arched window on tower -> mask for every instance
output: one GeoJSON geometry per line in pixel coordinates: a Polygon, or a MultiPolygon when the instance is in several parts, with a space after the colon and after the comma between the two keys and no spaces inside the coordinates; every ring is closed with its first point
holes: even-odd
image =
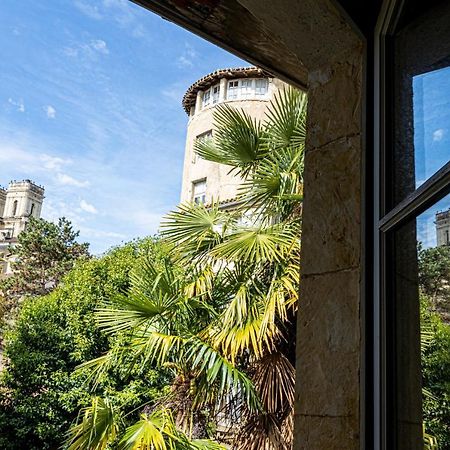
{"type": "Polygon", "coordinates": [[[33,202],[31,205],[30,212],[30,216],[34,216],[33,215],[35,209],[35,205],[33,202]]]}
{"type": "Polygon", "coordinates": [[[18,202],[16,199],[13,204],[12,216],[15,217],[17,213],[18,203],[18,202]]]}

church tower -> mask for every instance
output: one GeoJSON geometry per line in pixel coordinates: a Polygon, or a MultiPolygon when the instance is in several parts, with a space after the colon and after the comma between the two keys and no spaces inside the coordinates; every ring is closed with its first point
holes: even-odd
{"type": "Polygon", "coordinates": [[[435,221],[436,227],[436,237],[438,246],[446,245],[450,245],[450,208],[449,210],[436,213],[435,221]]]}
{"type": "Polygon", "coordinates": [[[0,186],[0,220],[1,222],[1,218],[4,216],[4,212],[6,200],[6,190],[0,186]]]}
{"type": "Polygon", "coordinates": [[[24,231],[28,222],[31,217],[39,218],[41,213],[42,204],[44,199],[44,188],[27,179],[22,181],[14,181],[10,182],[6,190],[0,187],[0,278],[10,275],[12,271],[11,265],[15,259],[13,250],[15,245],[17,245],[17,239],[20,232],[24,231]]]}
{"type": "MultiPolygon", "coordinates": [[[[27,223],[30,217],[40,218],[42,205],[44,197],[44,188],[39,186],[27,179],[22,181],[10,181],[6,194],[3,211],[3,225],[4,229],[8,230],[12,239],[17,238],[18,234],[25,229],[27,223]]],[[[1,193],[0,195],[0,210],[1,208],[1,193]]]]}

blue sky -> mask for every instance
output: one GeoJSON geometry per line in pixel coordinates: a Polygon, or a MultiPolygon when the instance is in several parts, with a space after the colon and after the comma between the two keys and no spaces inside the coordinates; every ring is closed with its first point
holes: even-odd
{"type": "Polygon", "coordinates": [[[181,99],[188,86],[202,76],[218,68],[249,64],[126,0],[47,0],[38,2],[29,0],[2,0],[0,11],[0,27],[2,34],[0,61],[0,185],[5,185],[12,179],[29,178],[47,188],[42,217],[51,220],[64,216],[68,217],[81,232],[81,239],[90,243],[93,253],[99,253],[118,243],[156,232],[162,215],[175,206],[179,199],[187,117],[181,107],[181,99]]]}
{"type": "MultiPolygon", "coordinates": [[[[419,186],[450,160],[450,68],[446,67],[413,77],[414,134],[416,187],[419,186]]],[[[436,237],[435,216],[436,212],[450,209],[450,196],[446,196],[441,200],[418,217],[417,222],[417,228],[418,238],[425,247],[431,247],[436,245],[436,237]]]]}

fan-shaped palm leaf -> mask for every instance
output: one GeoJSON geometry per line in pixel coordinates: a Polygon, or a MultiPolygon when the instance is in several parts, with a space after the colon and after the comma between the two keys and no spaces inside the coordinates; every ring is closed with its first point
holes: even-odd
{"type": "Polygon", "coordinates": [[[231,166],[236,172],[245,177],[254,166],[256,162],[264,156],[266,150],[262,147],[261,142],[263,135],[263,130],[261,124],[252,118],[242,110],[238,110],[227,105],[221,105],[216,108],[214,115],[215,127],[213,139],[199,140],[196,143],[194,148],[197,154],[205,159],[231,166]]]}
{"type": "Polygon", "coordinates": [[[104,450],[117,436],[119,426],[118,422],[119,420],[109,400],[98,397],[93,397],[91,401],[91,405],[81,410],[78,418],[78,422],[71,427],[67,433],[66,438],[67,450],[104,450]]]}

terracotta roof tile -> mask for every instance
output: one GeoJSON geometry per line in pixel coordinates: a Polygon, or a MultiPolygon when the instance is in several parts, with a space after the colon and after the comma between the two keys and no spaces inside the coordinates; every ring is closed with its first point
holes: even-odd
{"type": "Polygon", "coordinates": [[[190,86],[183,97],[182,105],[187,114],[190,114],[190,109],[195,103],[198,90],[199,91],[204,90],[217,83],[222,78],[230,79],[243,78],[256,78],[273,77],[273,75],[266,71],[257,67],[243,67],[239,68],[233,68],[219,69],[206,75],[198,80],[190,86]]]}

